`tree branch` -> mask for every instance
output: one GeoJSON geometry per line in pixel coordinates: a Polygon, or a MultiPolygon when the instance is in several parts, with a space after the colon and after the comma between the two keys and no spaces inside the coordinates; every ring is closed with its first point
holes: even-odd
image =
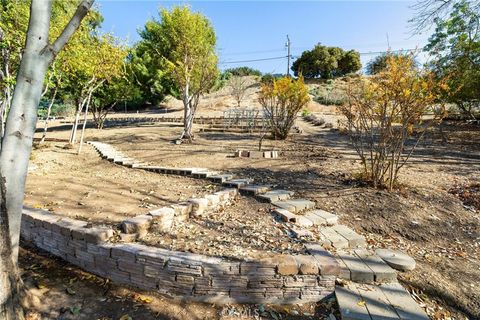
{"type": "Polygon", "coordinates": [[[93,4],[95,0],[82,0],[82,1],[77,8],[75,13],[63,30],[62,32],[54,42],[48,49],[52,55],[51,59],[57,55],[66,44],[80,25],[82,20],[86,15],[90,9],[93,4]]]}

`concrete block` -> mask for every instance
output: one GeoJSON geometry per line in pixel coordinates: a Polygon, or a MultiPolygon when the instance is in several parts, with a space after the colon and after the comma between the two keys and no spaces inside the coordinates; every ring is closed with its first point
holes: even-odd
{"type": "Polygon", "coordinates": [[[203,216],[209,205],[209,200],[205,198],[191,198],[193,199],[188,199],[187,201],[192,204],[192,209],[190,214],[193,216],[203,216]]]}
{"type": "Polygon", "coordinates": [[[147,233],[151,223],[152,217],[151,215],[141,215],[131,218],[130,218],[122,222],[121,226],[123,231],[124,232],[128,234],[136,233],[140,235],[141,236],[145,235],[147,233]]]}

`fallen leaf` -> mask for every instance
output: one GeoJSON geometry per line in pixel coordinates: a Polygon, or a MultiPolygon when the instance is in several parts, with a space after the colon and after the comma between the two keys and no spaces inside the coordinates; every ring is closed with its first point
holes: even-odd
{"type": "Polygon", "coordinates": [[[134,320],[127,314],[124,315],[119,318],[119,320],[134,320]]]}
{"type": "Polygon", "coordinates": [[[366,305],[366,304],[365,300],[360,300],[357,304],[358,306],[362,306],[362,307],[366,305]]]}
{"type": "Polygon", "coordinates": [[[75,295],[76,293],[72,288],[68,287],[67,286],[66,291],[67,293],[71,295],[75,295]]]}

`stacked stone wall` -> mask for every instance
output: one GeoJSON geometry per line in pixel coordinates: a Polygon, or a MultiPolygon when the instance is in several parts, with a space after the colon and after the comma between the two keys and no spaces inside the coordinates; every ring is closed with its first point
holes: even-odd
{"type": "Polygon", "coordinates": [[[59,216],[44,210],[25,208],[22,218],[21,236],[26,241],[89,272],[110,279],[116,283],[129,285],[143,289],[195,300],[222,303],[264,303],[285,304],[317,301],[334,292],[335,279],[339,271],[338,265],[327,251],[314,255],[280,255],[265,259],[234,261],[222,258],[168,250],[135,243],[114,243],[108,242],[114,234],[113,230],[107,227],[92,227],[90,223],[59,216]]]}

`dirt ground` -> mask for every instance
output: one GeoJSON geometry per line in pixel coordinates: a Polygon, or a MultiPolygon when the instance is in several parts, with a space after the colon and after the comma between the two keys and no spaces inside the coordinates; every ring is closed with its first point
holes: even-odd
{"type": "MultiPolygon", "coordinates": [[[[297,195],[316,201],[317,207],[338,214],[342,223],[348,225],[367,237],[372,248],[395,247],[406,251],[416,259],[418,268],[399,277],[434,319],[480,319],[480,209],[464,203],[458,196],[449,192],[454,186],[463,186],[480,182],[480,128],[455,124],[444,124],[444,139],[437,135],[427,138],[401,173],[402,188],[393,192],[372,189],[356,180],[359,168],[354,152],[349,145],[346,137],[337,131],[315,127],[300,120],[298,124],[303,130],[302,134],[286,141],[266,140],[263,145],[265,150],[273,149],[282,151],[280,159],[252,159],[231,157],[236,149],[255,150],[258,146],[258,135],[198,132],[194,144],[173,145],[171,141],[178,137],[181,128],[171,124],[142,125],[98,130],[88,129],[86,135],[88,140],[99,140],[113,145],[128,155],[153,164],[180,167],[202,167],[227,171],[242,177],[250,177],[261,183],[272,183],[280,187],[295,191],[297,195]]],[[[71,150],[62,149],[63,143],[50,143],[48,148],[35,150],[32,159],[37,168],[30,172],[27,183],[26,204],[45,206],[57,212],[105,223],[120,221],[123,217],[145,213],[150,206],[159,206],[208,192],[208,183],[190,178],[161,175],[119,167],[100,159],[88,145],[79,157],[71,150]]],[[[49,137],[68,138],[68,128],[63,124],[57,122],[49,137]]],[[[318,107],[319,117],[324,115],[318,107]]]]}

